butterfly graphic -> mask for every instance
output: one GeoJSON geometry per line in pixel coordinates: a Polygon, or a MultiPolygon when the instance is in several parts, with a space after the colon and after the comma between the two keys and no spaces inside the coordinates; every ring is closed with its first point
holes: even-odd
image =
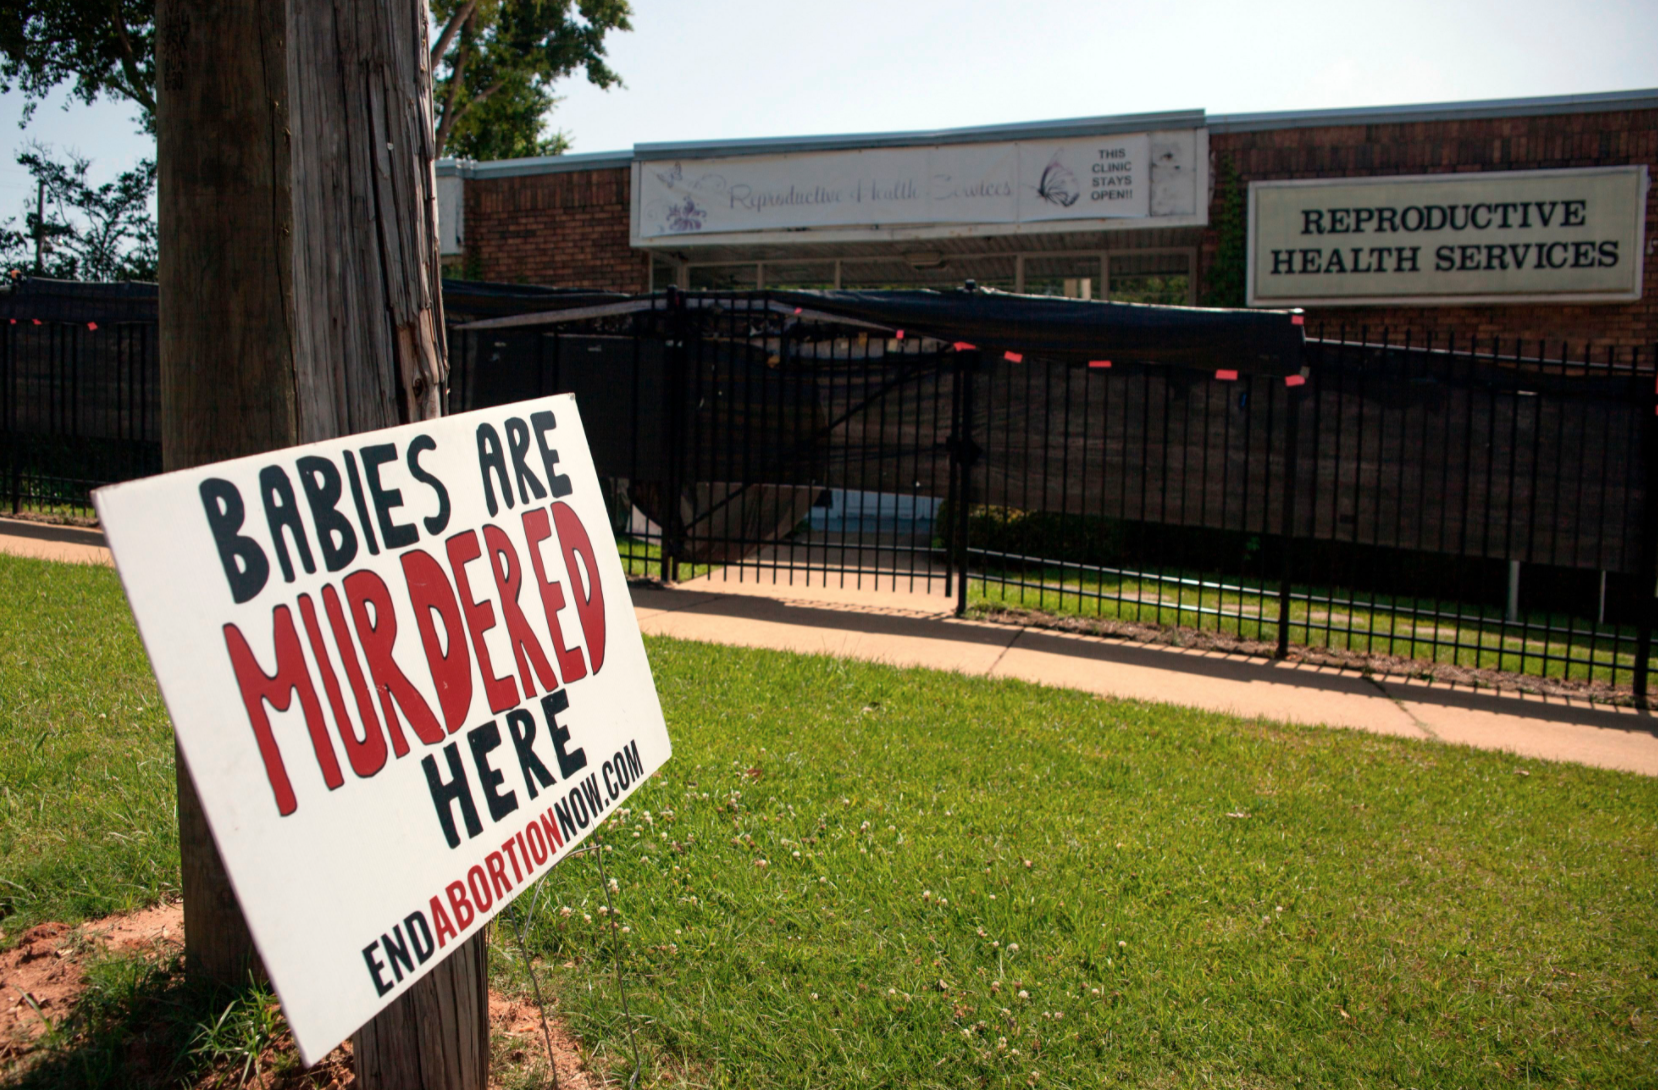
{"type": "Polygon", "coordinates": [[[656,177],[665,186],[671,188],[678,184],[683,179],[683,172],[681,163],[676,163],[668,173],[656,172],[656,177]]]}
{"type": "Polygon", "coordinates": [[[669,206],[667,219],[670,232],[681,233],[701,230],[707,215],[706,210],[696,205],[688,194],[682,203],[669,206]]]}
{"type": "Polygon", "coordinates": [[[1039,196],[1050,203],[1067,208],[1071,207],[1080,197],[1080,184],[1074,173],[1062,163],[1056,153],[1042,173],[1037,190],[1039,196]]]}

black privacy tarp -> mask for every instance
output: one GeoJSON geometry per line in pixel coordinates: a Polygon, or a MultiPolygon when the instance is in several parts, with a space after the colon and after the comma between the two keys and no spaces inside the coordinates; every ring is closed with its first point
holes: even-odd
{"type": "Polygon", "coordinates": [[[1288,311],[1234,310],[1107,302],[965,289],[944,292],[919,290],[695,292],[671,291],[630,297],[612,296],[583,306],[563,299],[539,310],[486,319],[459,327],[475,331],[549,326],[598,317],[675,310],[706,316],[723,312],[796,314],[803,323],[843,322],[848,327],[905,334],[992,351],[1074,364],[1098,361],[1133,362],[1284,376],[1301,371],[1304,330],[1300,315],[1288,311]]]}
{"type": "Polygon", "coordinates": [[[1121,303],[967,290],[941,292],[929,290],[837,291],[777,291],[768,293],[776,302],[950,342],[964,342],[1000,353],[1010,351],[1065,362],[1132,360],[1205,369],[1286,375],[1300,371],[1304,328],[1296,315],[1286,311],[1234,310],[1121,303]]]}

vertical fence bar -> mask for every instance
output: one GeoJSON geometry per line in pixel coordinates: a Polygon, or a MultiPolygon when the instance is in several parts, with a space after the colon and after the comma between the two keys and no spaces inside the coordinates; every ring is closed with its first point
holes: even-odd
{"type": "MultiPolygon", "coordinates": [[[[961,498],[959,444],[960,438],[961,402],[963,379],[960,355],[962,350],[958,349],[950,360],[951,372],[951,395],[949,423],[945,443],[947,458],[946,508],[956,525],[946,526],[940,535],[945,566],[944,577],[944,592],[947,597],[954,596],[955,592],[957,526],[960,521],[960,502],[961,498]]],[[[936,431],[938,404],[941,399],[935,399],[935,436],[936,431]]]]}
{"type": "Polygon", "coordinates": [[[961,393],[958,411],[956,458],[959,464],[959,540],[956,616],[966,613],[968,589],[967,583],[972,467],[978,456],[972,436],[974,378],[980,367],[980,351],[973,349],[958,353],[957,362],[961,393]]]}
{"type": "Polygon", "coordinates": [[[1298,423],[1301,386],[1288,386],[1286,393],[1286,447],[1284,465],[1284,488],[1281,513],[1280,574],[1278,597],[1278,624],[1276,658],[1285,659],[1288,655],[1290,639],[1292,559],[1299,445],[1298,423]]]}
{"type": "Polygon", "coordinates": [[[683,421],[685,372],[689,354],[687,340],[690,334],[690,322],[685,312],[684,301],[677,288],[669,287],[667,291],[668,314],[666,324],[668,338],[664,353],[664,370],[663,395],[666,401],[667,431],[663,452],[665,464],[660,507],[660,579],[669,585],[675,581],[680,501],[680,469],[684,452],[684,432],[683,421]]]}
{"type": "Polygon", "coordinates": [[[1638,607],[1638,629],[1633,681],[1633,696],[1638,705],[1647,705],[1650,660],[1654,620],[1654,593],[1658,586],[1658,504],[1654,503],[1653,490],[1658,484],[1658,427],[1658,375],[1637,378],[1641,416],[1642,490],[1641,528],[1641,553],[1637,579],[1638,607]]]}
{"type": "Polygon", "coordinates": [[[20,408],[20,366],[17,359],[17,343],[18,337],[15,325],[8,323],[5,330],[4,370],[7,393],[6,420],[8,456],[10,476],[11,512],[15,515],[19,513],[21,500],[20,408]]]}

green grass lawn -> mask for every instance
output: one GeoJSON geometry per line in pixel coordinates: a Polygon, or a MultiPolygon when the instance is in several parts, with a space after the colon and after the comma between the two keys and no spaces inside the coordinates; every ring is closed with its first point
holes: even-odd
{"type": "MultiPolygon", "coordinates": [[[[1650,908],[1658,877],[1658,783],[1615,773],[1515,759],[1342,732],[1302,729],[943,674],[658,641],[650,646],[678,755],[610,836],[624,919],[632,1002],[657,1075],[722,1086],[1020,1086],[1167,1085],[1293,1086],[1648,1085],[1657,1065],[1658,930],[1650,908]]],[[[565,1007],[587,1040],[618,1057],[625,1049],[591,863],[555,871],[532,940],[556,968],[565,1007]]]]}
{"type": "Polygon", "coordinates": [[[115,573],[107,568],[0,557],[0,928],[10,935],[48,918],[72,921],[147,905],[178,889],[173,746],[169,721],[115,573]]]}
{"type": "MultiPolygon", "coordinates": [[[[656,580],[661,578],[661,546],[659,542],[640,538],[622,537],[616,540],[625,573],[631,578],[656,580]]],[[[677,567],[677,578],[681,581],[698,578],[716,569],[713,565],[682,562],[677,567]]]]}
{"type": "MultiPolygon", "coordinates": [[[[1598,625],[1584,618],[1538,610],[1523,611],[1519,623],[1504,624],[1502,609],[1464,603],[1407,598],[1296,584],[1292,587],[1289,632],[1291,644],[1364,654],[1377,654],[1545,677],[1607,682],[1628,688],[1635,668],[1635,627],[1598,625]]],[[[969,606],[978,609],[1023,608],[1059,615],[1192,627],[1248,640],[1277,642],[1277,585],[1252,586],[1250,580],[1204,572],[1176,571],[1113,574],[1071,566],[1032,566],[969,576],[969,606]]]]}
{"type": "MultiPolygon", "coordinates": [[[[549,875],[529,941],[566,1021],[624,1081],[629,1046],[610,954],[617,942],[650,1085],[773,1087],[869,1086],[1648,1087],[1658,1066],[1658,780],[1340,731],[1306,729],[995,681],[793,655],[648,640],[677,756],[605,831],[625,932],[610,931],[594,858],[573,859],[549,875]]],[[[169,733],[112,572],[0,558],[0,782],[7,786],[0,869],[7,934],[39,918],[74,919],[160,896],[175,885],[169,733]]],[[[497,987],[527,988],[522,964],[503,931],[497,941],[497,987]]]]}

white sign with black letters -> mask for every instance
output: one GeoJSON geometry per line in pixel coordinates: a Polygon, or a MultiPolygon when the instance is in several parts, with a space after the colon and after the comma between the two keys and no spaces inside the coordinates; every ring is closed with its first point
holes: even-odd
{"type": "Polygon", "coordinates": [[[1248,301],[1250,306],[1349,305],[1406,303],[1617,302],[1641,298],[1648,177],[1645,166],[1251,183],[1249,189],[1248,301]]]}
{"type": "MultiPolygon", "coordinates": [[[[1145,133],[1040,141],[994,142],[643,162],[638,167],[634,243],[694,243],[705,237],[756,232],[947,225],[1010,225],[1147,218],[1155,214],[1196,216],[1195,187],[1189,195],[1171,189],[1166,208],[1153,209],[1153,138],[1145,133]]],[[[1166,138],[1164,174],[1191,182],[1193,164],[1176,160],[1194,155],[1194,142],[1166,138]]]]}
{"type": "Polygon", "coordinates": [[[575,399],[565,395],[328,441],[103,488],[94,495],[98,512],[225,867],[306,1063],[314,1062],[425,974],[564,856],[670,756],[671,748],[575,399]]]}

